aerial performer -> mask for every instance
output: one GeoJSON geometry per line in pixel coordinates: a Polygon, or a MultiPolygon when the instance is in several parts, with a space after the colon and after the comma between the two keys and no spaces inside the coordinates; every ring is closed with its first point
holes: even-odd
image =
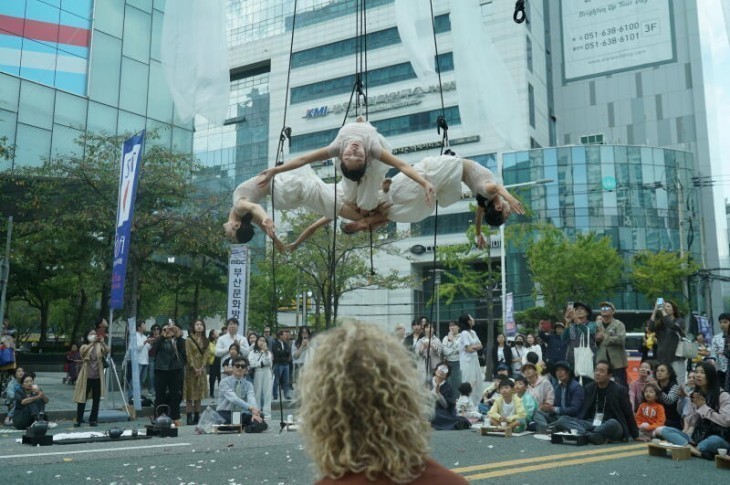
{"type": "Polygon", "coordinates": [[[378,206],[378,193],[387,170],[391,167],[399,170],[425,191],[425,199],[428,204],[433,202],[434,191],[432,185],[407,163],[391,153],[385,140],[370,123],[359,117],[354,122],[344,125],[333,142],[327,146],[292,159],[286,163],[263,171],[259,180],[259,186],[266,186],[274,176],[317,161],[321,161],[336,157],[340,159],[340,169],[343,175],[342,188],[345,202],[353,204],[363,211],[372,211],[378,206]]]}
{"type": "MultiPolygon", "coordinates": [[[[513,212],[520,214],[525,214],[523,206],[496,178],[492,171],[472,160],[449,155],[442,155],[434,157],[427,157],[412,167],[434,186],[439,206],[446,207],[462,199],[462,181],[476,197],[477,207],[475,222],[478,246],[482,247],[485,243],[481,230],[482,219],[491,226],[501,226],[513,212]]],[[[425,204],[417,198],[418,188],[412,180],[398,173],[380,192],[380,203],[379,210],[373,214],[343,226],[343,230],[348,233],[356,232],[379,226],[389,222],[416,223],[431,215],[435,206],[435,202],[425,204]]]]}
{"type": "MultiPolygon", "coordinates": [[[[274,204],[277,209],[289,210],[303,207],[329,221],[339,215],[348,219],[355,220],[361,217],[356,209],[346,204],[343,198],[338,197],[336,209],[334,190],[332,186],[324,183],[308,165],[283,174],[277,178],[273,192],[274,204]]],[[[223,225],[227,236],[239,243],[247,243],[254,235],[254,224],[258,225],[272,240],[279,251],[285,248],[276,235],[273,221],[258,202],[272,193],[272,182],[261,185],[262,175],[258,175],[240,184],[234,191],[232,204],[227,222],[223,225]]]]}

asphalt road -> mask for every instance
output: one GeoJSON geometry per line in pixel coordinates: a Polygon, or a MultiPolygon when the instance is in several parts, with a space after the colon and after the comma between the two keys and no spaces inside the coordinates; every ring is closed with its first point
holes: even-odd
{"type": "MultiPolygon", "coordinates": [[[[274,428],[260,435],[195,435],[192,427],[181,427],[178,438],[154,438],[147,440],[33,447],[16,443],[20,433],[0,433],[0,475],[5,483],[59,483],[232,484],[239,483],[272,484],[307,484],[315,478],[298,432],[278,433],[278,424],[274,428]]],[[[432,434],[432,454],[437,461],[475,482],[497,479],[500,484],[585,484],[589,479],[592,484],[681,483],[700,476],[704,483],[724,483],[730,476],[727,470],[717,470],[712,462],[695,458],[675,463],[668,457],[648,457],[646,444],[628,443],[597,446],[552,445],[529,436],[511,438],[483,437],[473,431],[441,432],[432,434]]],[[[54,433],[71,431],[69,422],[60,422],[54,433]]]]}

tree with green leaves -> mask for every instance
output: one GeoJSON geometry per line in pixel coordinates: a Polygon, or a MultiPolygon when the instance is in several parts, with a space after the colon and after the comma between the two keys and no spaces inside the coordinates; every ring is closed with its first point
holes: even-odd
{"type": "Polygon", "coordinates": [[[617,251],[612,246],[610,238],[600,237],[593,232],[577,235],[575,241],[571,241],[565,234],[553,226],[543,225],[533,240],[527,244],[526,257],[532,280],[535,284],[532,297],[543,296],[546,307],[557,312],[570,300],[580,299],[589,302],[597,300],[614,291],[621,281],[623,262],[617,251]]]}
{"type": "Polygon", "coordinates": [[[693,274],[700,268],[695,262],[688,262],[679,252],[663,251],[656,252],[648,251],[642,251],[633,257],[631,269],[631,280],[634,288],[651,302],[660,297],[673,297],[682,300],[686,300],[684,293],[687,278],[693,274]]]}
{"type": "MultiPolygon", "coordinates": [[[[100,135],[86,132],[77,141],[82,155],[71,155],[43,161],[41,166],[17,170],[12,179],[23,188],[21,201],[15,203],[26,215],[25,221],[16,225],[11,262],[14,273],[9,288],[13,298],[24,300],[40,310],[41,339],[45,338],[48,325],[48,308],[54,300],[72,298],[79,302],[78,315],[71,334],[89,316],[84,307],[90,301],[101,301],[100,316],[107,316],[115,228],[121,147],[124,137],[100,135]]],[[[218,291],[225,287],[225,255],[218,215],[222,202],[214,198],[193,200],[195,193],[192,177],[195,165],[191,154],[176,152],[155,144],[156,134],[148,131],[135,208],[125,295],[125,316],[140,317],[138,310],[143,288],[160,289],[160,274],[181,273],[181,284],[218,291]],[[170,255],[191,264],[183,271],[165,262],[170,255]]],[[[191,311],[197,311],[197,298],[194,291],[191,311]]]]}
{"type": "MultiPolygon", "coordinates": [[[[394,288],[410,283],[410,278],[401,276],[394,270],[386,274],[376,271],[371,274],[370,261],[370,240],[367,233],[348,235],[338,232],[333,239],[333,225],[329,224],[317,231],[294,251],[284,255],[281,265],[277,267],[277,279],[281,273],[290,272],[299,277],[302,285],[311,289],[316,303],[315,316],[316,327],[328,328],[336,324],[333,317],[337,312],[341,297],[348,292],[367,287],[394,288]]],[[[292,234],[299,234],[315,220],[318,216],[289,213],[283,215],[282,227],[289,227],[292,234]]],[[[399,250],[392,245],[390,240],[373,237],[373,251],[399,254],[399,250]]]]}
{"type": "MultiPolygon", "coordinates": [[[[439,246],[437,256],[439,261],[446,270],[441,277],[445,279],[440,285],[439,296],[445,299],[446,304],[451,304],[457,296],[477,299],[485,298],[487,306],[487,340],[485,348],[487,356],[491,355],[491,351],[495,338],[495,320],[493,295],[501,279],[501,271],[493,271],[491,252],[491,237],[494,233],[487,227],[482,227],[487,243],[482,250],[477,246],[475,225],[470,225],[466,232],[467,241],[460,244],[444,246],[439,246]]],[[[486,373],[490,379],[493,374],[491,359],[486,359],[487,368],[486,373]]]]}

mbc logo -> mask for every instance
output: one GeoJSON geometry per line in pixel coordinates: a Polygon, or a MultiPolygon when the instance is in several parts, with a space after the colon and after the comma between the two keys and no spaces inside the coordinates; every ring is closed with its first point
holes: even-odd
{"type": "Polygon", "coordinates": [[[314,108],[307,110],[306,114],[304,118],[316,118],[326,116],[328,113],[328,107],[326,106],[322,106],[318,108],[314,108]]]}

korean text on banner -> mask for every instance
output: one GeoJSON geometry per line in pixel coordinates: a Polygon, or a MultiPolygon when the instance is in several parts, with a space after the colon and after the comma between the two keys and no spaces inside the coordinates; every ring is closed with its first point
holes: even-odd
{"type": "Polygon", "coordinates": [[[514,317],[514,312],[513,293],[507,293],[505,296],[505,306],[506,310],[505,321],[505,333],[507,337],[512,337],[516,336],[517,332],[516,323],[514,317]]]}
{"type": "Polygon", "coordinates": [[[134,205],[139,177],[144,142],[145,130],[131,137],[124,142],[122,153],[115,239],[111,289],[111,300],[110,305],[111,309],[122,309],[124,305],[124,290],[127,262],[131,240],[131,230],[134,211],[134,205]]]}
{"type": "Polygon", "coordinates": [[[233,244],[231,248],[229,263],[228,307],[227,318],[236,318],[239,322],[239,333],[246,336],[247,326],[248,279],[249,271],[249,253],[247,245],[233,244]]]}

